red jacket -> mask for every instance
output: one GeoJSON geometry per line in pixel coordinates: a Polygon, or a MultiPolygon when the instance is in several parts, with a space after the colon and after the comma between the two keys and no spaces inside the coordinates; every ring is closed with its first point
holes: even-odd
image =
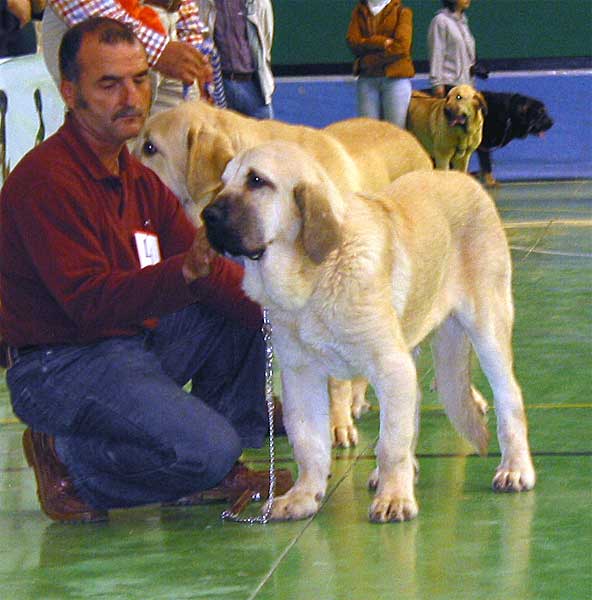
{"type": "Polygon", "coordinates": [[[88,343],[105,337],[135,335],[147,327],[154,327],[158,317],[177,310],[195,301],[200,301],[251,326],[259,326],[261,318],[260,308],[246,297],[241,289],[243,270],[239,265],[220,257],[215,260],[210,275],[187,286],[182,275],[182,264],[196,231],[177,200],[152,171],[143,165],[124,148],[120,156],[121,176],[112,176],[78,134],[73,119],[69,117],[59,131],[24,157],[7,179],[0,196],[0,333],[4,341],[13,346],[64,343],[88,343]],[[138,230],[148,230],[158,235],[162,259],[160,263],[140,269],[133,233],[138,230]]]}

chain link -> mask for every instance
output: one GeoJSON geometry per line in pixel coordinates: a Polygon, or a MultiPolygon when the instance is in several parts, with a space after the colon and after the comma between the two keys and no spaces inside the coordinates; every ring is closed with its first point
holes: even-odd
{"type": "MultiPolygon", "coordinates": [[[[262,331],[265,344],[265,397],[268,411],[269,433],[269,491],[266,509],[263,514],[255,517],[240,517],[239,514],[228,510],[223,511],[221,515],[222,520],[228,520],[236,523],[249,524],[265,524],[269,522],[273,507],[275,490],[275,453],[274,430],[274,410],[273,387],[273,358],[272,327],[268,313],[268,309],[263,307],[263,318],[262,331]]],[[[254,496],[254,500],[261,499],[254,496]]]]}

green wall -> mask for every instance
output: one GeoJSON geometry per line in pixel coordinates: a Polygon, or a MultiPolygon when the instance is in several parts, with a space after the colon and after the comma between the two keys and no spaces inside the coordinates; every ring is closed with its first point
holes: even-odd
{"type": "MultiPolygon", "coordinates": [[[[592,0],[474,0],[468,12],[472,32],[476,39],[479,57],[485,59],[512,59],[578,57],[592,56],[592,0]]],[[[273,65],[331,64],[351,62],[352,58],[345,43],[345,36],[355,0],[273,0],[276,32],[273,53],[273,65]]],[[[413,9],[415,34],[413,56],[415,60],[427,60],[426,36],[430,21],[442,4],[436,0],[405,0],[405,4],[413,9]]]]}

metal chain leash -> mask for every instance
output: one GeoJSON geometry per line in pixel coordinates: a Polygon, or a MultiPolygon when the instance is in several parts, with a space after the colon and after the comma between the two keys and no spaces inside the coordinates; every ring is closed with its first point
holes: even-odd
{"type": "Polygon", "coordinates": [[[273,358],[272,327],[268,313],[268,309],[263,307],[263,318],[262,331],[265,344],[265,397],[268,411],[269,433],[269,493],[265,513],[255,517],[240,517],[240,512],[253,500],[260,500],[259,494],[248,492],[248,496],[243,495],[231,508],[221,513],[221,519],[244,524],[265,524],[269,521],[273,507],[275,488],[275,454],[274,431],[274,410],[273,387],[273,358]]]}

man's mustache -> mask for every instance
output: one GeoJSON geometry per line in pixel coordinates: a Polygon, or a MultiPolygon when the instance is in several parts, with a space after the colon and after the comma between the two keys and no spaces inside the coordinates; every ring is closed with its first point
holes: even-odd
{"type": "Polygon", "coordinates": [[[133,107],[124,107],[114,114],[113,119],[114,121],[120,118],[135,117],[144,117],[144,111],[133,107]]]}

